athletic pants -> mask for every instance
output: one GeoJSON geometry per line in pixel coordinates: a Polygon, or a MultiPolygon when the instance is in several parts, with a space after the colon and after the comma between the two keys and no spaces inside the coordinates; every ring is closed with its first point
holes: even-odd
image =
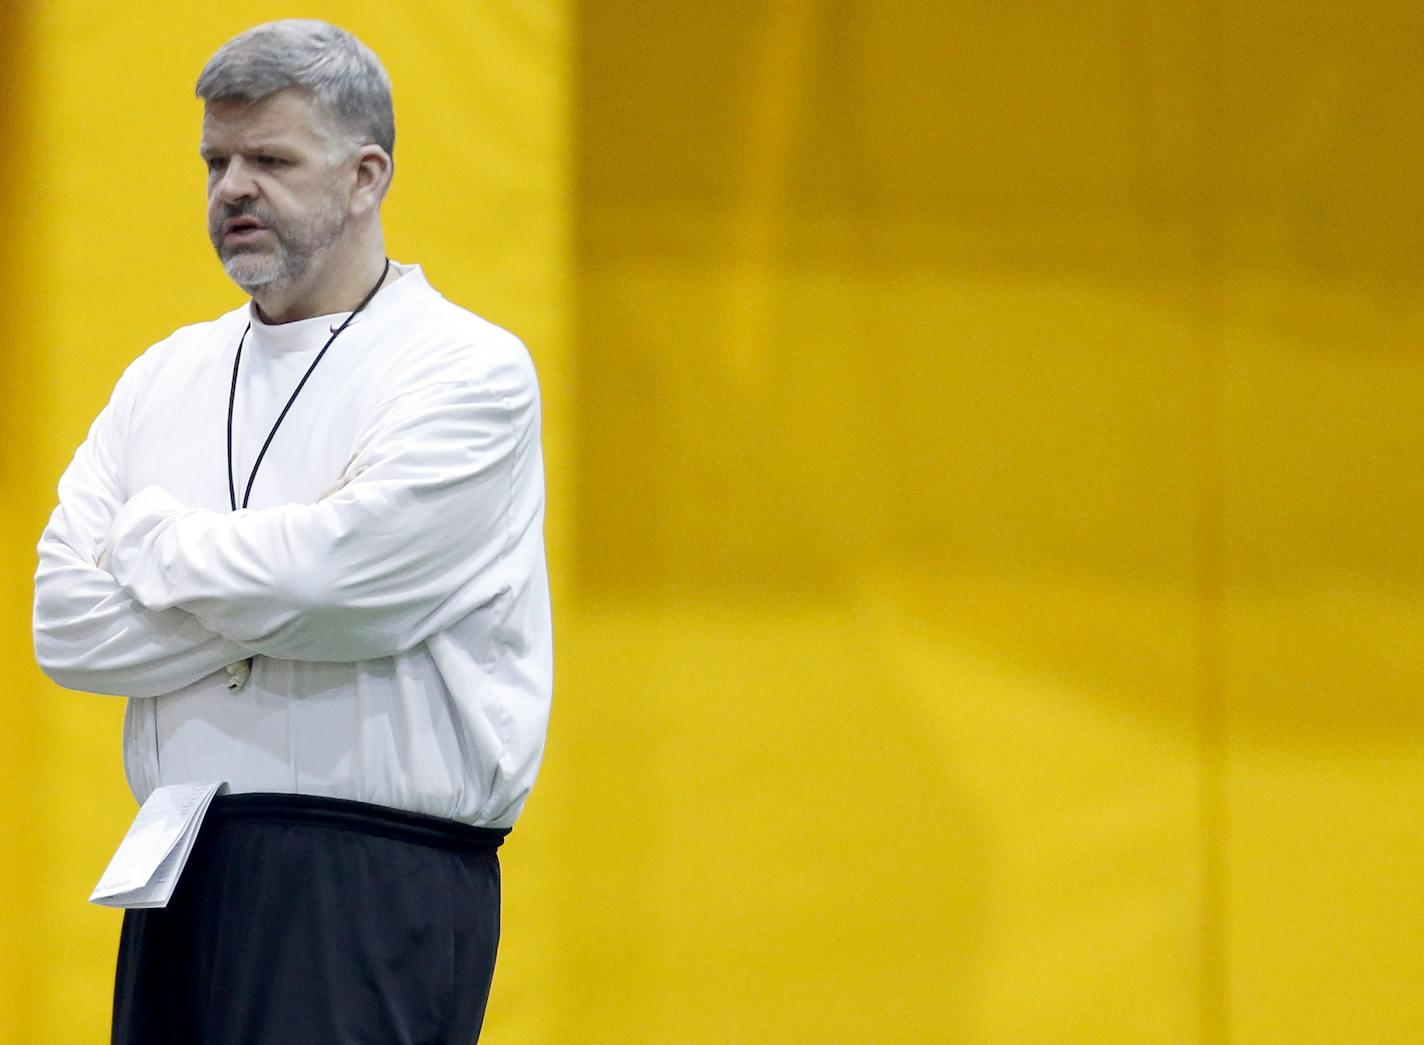
{"type": "Polygon", "coordinates": [[[357,802],[279,794],[242,794],[215,798],[168,907],[126,911],[119,945],[113,1017],[113,1045],[469,1045],[478,1039],[493,971],[499,932],[499,868],[496,850],[505,833],[357,802]]]}

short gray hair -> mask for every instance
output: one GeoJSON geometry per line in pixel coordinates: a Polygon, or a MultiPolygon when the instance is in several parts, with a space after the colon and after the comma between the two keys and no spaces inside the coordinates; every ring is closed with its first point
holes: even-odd
{"type": "Polygon", "coordinates": [[[374,143],[393,155],[395,132],[389,77],[376,55],[350,32],[319,20],[289,19],[259,24],[228,41],[210,58],[197,81],[196,95],[207,103],[219,101],[255,102],[289,86],[307,89],[335,120],[365,142],[374,143]]]}

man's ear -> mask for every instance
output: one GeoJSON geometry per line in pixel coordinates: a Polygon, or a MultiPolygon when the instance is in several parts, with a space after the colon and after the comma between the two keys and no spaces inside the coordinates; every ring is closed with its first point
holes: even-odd
{"type": "Polygon", "coordinates": [[[393,172],[393,161],[389,154],[377,144],[367,144],[358,149],[356,155],[355,181],[351,199],[351,206],[354,213],[359,214],[378,209],[390,183],[393,172]]]}

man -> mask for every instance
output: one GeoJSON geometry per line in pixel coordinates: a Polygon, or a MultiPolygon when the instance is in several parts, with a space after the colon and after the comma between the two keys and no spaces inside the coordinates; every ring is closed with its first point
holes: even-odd
{"type": "Polygon", "coordinates": [[[49,676],[68,688],[127,695],[124,765],[136,798],[177,782],[226,781],[168,909],[125,913],[116,981],[113,1041],[149,1045],[471,1042],[479,1035],[497,945],[499,885],[495,848],[521,811],[542,752],[551,686],[551,634],[542,536],[543,489],[537,380],[518,339],[442,299],[416,266],[386,261],[379,209],[392,175],[394,128],[388,79],[375,55],[348,33],[321,22],[290,20],[261,25],[224,44],[200,75],[210,235],[227,273],[253,300],[216,320],[180,329],[130,365],[60,482],[60,501],[40,542],[35,611],[36,656],[49,676]]]}

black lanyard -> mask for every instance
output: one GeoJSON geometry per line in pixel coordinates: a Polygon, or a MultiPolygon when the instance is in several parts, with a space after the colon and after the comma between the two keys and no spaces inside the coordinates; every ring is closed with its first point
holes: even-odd
{"type": "MultiPolygon", "coordinates": [[[[391,263],[387,257],[381,277],[357,306],[335,330],[312,362],[292,393],[269,432],[256,458],[244,492],[242,507],[247,508],[258,469],[282,422],[315,369],[334,341],[372,300],[386,279],[391,263]]],[[[234,361],[227,418],[227,470],[231,510],[237,509],[233,469],[233,426],[239,367],[245,338],[251,327],[250,321],[239,341],[234,361]]]]}

